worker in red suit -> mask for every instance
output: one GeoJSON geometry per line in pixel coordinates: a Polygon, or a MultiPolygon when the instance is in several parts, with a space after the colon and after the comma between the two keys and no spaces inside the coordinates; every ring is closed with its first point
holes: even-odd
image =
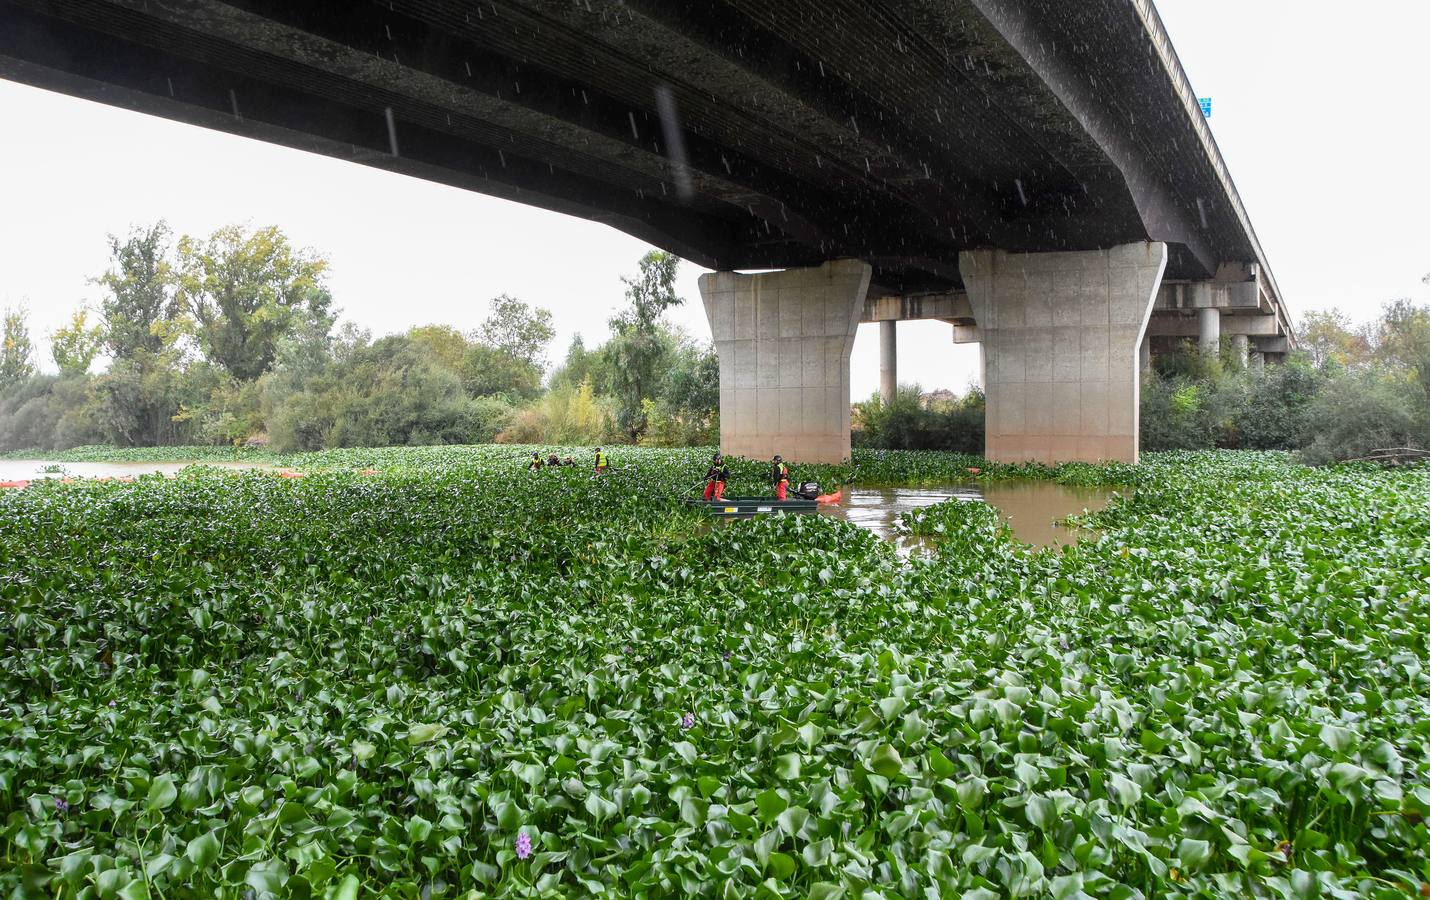
{"type": "Polygon", "coordinates": [[[723,499],[723,493],[730,473],[722,455],[718,452],[712,457],[712,463],[705,476],[706,482],[703,498],[707,502],[713,499],[717,501],[723,499]]]}
{"type": "Polygon", "coordinates": [[[781,455],[776,454],[773,458],[773,464],[771,478],[774,487],[777,501],[785,501],[789,482],[789,468],[783,463],[781,455]]]}

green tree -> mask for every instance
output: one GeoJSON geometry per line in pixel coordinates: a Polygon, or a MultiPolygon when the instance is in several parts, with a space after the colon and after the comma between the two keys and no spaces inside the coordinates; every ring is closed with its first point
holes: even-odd
{"type": "Polygon", "coordinates": [[[183,430],[174,422],[187,395],[181,374],[186,359],[182,343],[190,331],[174,298],[168,226],[162,221],[149,227],[133,229],[125,240],[110,235],[111,261],[104,274],[95,281],[108,291],[100,303],[103,335],[113,361],[106,373],[96,379],[91,393],[93,408],[83,418],[107,440],[120,445],[157,445],[173,442],[183,430]]]}
{"type": "Polygon", "coordinates": [[[417,349],[428,354],[431,359],[451,371],[460,374],[470,346],[466,337],[454,327],[447,325],[432,324],[409,329],[407,335],[417,349]]]}
{"type": "Polygon", "coordinates": [[[504,294],[491,300],[491,312],[477,329],[462,365],[463,383],[472,396],[501,396],[513,398],[530,398],[538,394],[545,367],[545,350],[554,336],[551,312],[530,306],[524,302],[504,294]]]}
{"type": "Polygon", "coordinates": [[[1376,342],[1378,355],[1385,364],[1416,388],[1422,408],[1430,413],[1430,306],[1420,306],[1407,299],[1399,299],[1387,305],[1376,327],[1376,342]]]}
{"type": "Polygon", "coordinates": [[[648,427],[647,438],[656,443],[669,446],[693,446],[718,442],[719,384],[719,362],[713,348],[688,341],[681,341],[670,355],[658,382],[656,399],[645,402],[643,407],[648,427]]]}
{"type": "Polygon", "coordinates": [[[22,307],[5,309],[3,316],[3,323],[0,327],[0,390],[32,377],[35,373],[33,344],[29,335],[26,310],[22,307]]]}
{"type": "Polygon", "coordinates": [[[196,337],[205,356],[240,381],[252,381],[272,368],[282,339],[297,330],[304,322],[325,319],[331,299],[321,283],[328,263],[312,251],[295,249],[278,228],[269,226],[250,233],[238,226],[226,226],[202,241],[185,235],[178,243],[177,298],[196,324],[196,337]]]}
{"type": "Polygon", "coordinates": [[[66,376],[84,375],[88,372],[104,343],[103,328],[98,325],[88,325],[88,309],[80,308],[73,313],[70,323],[54,331],[51,336],[51,353],[61,375],[66,376]]]}
{"type": "Polygon", "coordinates": [[[662,251],[650,251],[639,262],[639,275],[634,279],[624,278],[628,306],[609,321],[614,336],[604,349],[612,363],[613,391],[619,404],[618,425],[636,442],[648,426],[644,401],[653,398],[660,362],[674,350],[676,342],[661,320],[665,311],[684,302],[673,289],[680,258],[662,251]]]}
{"type": "Polygon", "coordinates": [[[503,294],[491,300],[491,312],[476,330],[475,339],[487,347],[529,364],[544,372],[546,348],[554,337],[553,317],[549,310],[533,307],[518,299],[503,294]]]}
{"type": "Polygon", "coordinates": [[[1337,308],[1324,311],[1313,311],[1302,315],[1300,326],[1297,330],[1301,345],[1309,355],[1312,363],[1319,369],[1332,365],[1347,368],[1366,363],[1371,357],[1371,346],[1365,329],[1356,328],[1345,314],[1337,308]]]}
{"type": "Polygon", "coordinates": [[[101,324],[106,345],[114,359],[134,359],[144,354],[160,354],[167,349],[169,338],[160,325],[172,318],[176,311],[171,290],[171,268],[168,258],[169,227],[161,220],[153,226],[133,229],[124,241],[110,234],[111,266],[95,282],[108,289],[108,295],[101,304],[101,324]]]}

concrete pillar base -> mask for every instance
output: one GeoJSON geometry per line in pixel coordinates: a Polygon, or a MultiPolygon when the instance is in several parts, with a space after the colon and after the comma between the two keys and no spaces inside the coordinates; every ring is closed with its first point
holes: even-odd
{"type": "Polygon", "coordinates": [[[979,251],[960,254],[960,267],[983,341],[987,406],[986,457],[999,462],[1139,461],[1140,348],[1166,263],[1167,249],[1164,243],[1138,243],[1097,251],[1031,254],[979,251]]]}
{"type": "Polygon", "coordinates": [[[840,463],[850,457],[850,356],[872,270],[869,265],[857,260],[837,260],[812,268],[751,275],[723,272],[703,274],[698,281],[720,363],[721,449],[727,454],[765,460],[778,453],[793,462],[840,463]]]}
{"type": "Polygon", "coordinates": [[[880,335],[880,392],[881,402],[886,406],[893,403],[897,390],[897,321],[886,320],[879,323],[880,335]]]}

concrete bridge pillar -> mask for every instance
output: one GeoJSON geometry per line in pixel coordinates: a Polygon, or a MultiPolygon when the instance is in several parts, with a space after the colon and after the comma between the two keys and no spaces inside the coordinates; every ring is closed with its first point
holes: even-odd
{"type": "Polygon", "coordinates": [[[880,333],[880,392],[881,402],[886,406],[894,402],[897,390],[897,320],[884,320],[879,323],[880,333]]]}
{"type": "Polygon", "coordinates": [[[1220,328],[1220,309],[1213,307],[1206,307],[1198,310],[1198,349],[1203,354],[1214,354],[1219,352],[1220,328]]]}
{"type": "Polygon", "coordinates": [[[993,461],[1117,461],[1135,463],[1138,459],[1140,376],[1140,349],[1168,256],[1164,243],[1137,243],[1101,251],[1012,254],[1001,251],[973,251],[960,254],[960,267],[983,342],[987,407],[986,456],[993,461]]]}
{"type": "Polygon", "coordinates": [[[1232,359],[1235,365],[1243,369],[1247,367],[1249,363],[1249,358],[1250,344],[1249,337],[1245,334],[1235,334],[1231,336],[1232,346],[1232,359]]]}
{"type": "Polygon", "coordinates": [[[699,285],[720,364],[721,447],[724,453],[765,460],[777,453],[794,462],[839,463],[850,456],[850,356],[872,270],[868,264],[857,260],[835,260],[818,267],[752,275],[722,272],[701,275],[699,285]]]}

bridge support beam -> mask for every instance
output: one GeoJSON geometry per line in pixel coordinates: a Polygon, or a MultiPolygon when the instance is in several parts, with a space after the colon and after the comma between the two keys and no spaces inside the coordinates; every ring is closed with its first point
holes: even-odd
{"type": "Polygon", "coordinates": [[[880,396],[882,404],[887,406],[893,403],[897,390],[897,322],[893,320],[879,322],[880,336],[880,396]]]}
{"type": "Polygon", "coordinates": [[[850,456],[850,355],[873,269],[859,260],[836,260],[817,267],[751,275],[723,272],[701,275],[699,285],[720,364],[721,447],[724,453],[765,460],[777,453],[794,462],[839,463],[850,456]]]}
{"type": "Polygon", "coordinates": [[[1101,251],[1013,254],[1000,251],[963,252],[960,267],[983,341],[987,411],[985,456],[997,462],[1115,461],[1136,463],[1139,443],[1140,348],[1169,254],[1164,243],[1137,243],[1101,251]]]}

